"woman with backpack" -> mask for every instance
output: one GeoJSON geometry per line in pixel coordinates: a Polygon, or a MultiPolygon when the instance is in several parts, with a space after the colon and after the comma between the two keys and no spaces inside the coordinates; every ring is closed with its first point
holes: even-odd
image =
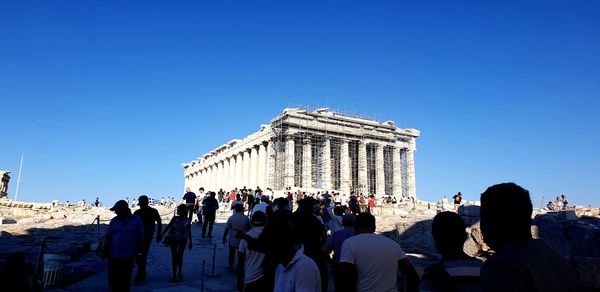
{"type": "Polygon", "coordinates": [[[181,204],[177,208],[176,216],[173,217],[164,231],[163,230],[163,235],[167,232],[167,236],[163,236],[165,245],[169,246],[171,251],[173,276],[170,282],[183,281],[182,273],[183,257],[185,249],[187,243],[189,249],[192,250],[191,229],[191,225],[187,215],[188,209],[185,204],[181,204]]]}

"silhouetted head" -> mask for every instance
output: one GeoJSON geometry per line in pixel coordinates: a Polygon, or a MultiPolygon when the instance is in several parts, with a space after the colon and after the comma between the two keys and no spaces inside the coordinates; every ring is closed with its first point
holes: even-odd
{"type": "Polygon", "coordinates": [[[176,215],[182,216],[186,216],[188,210],[186,205],[185,204],[182,204],[178,205],[176,213],[178,214],[176,215]]]}
{"type": "Polygon", "coordinates": [[[515,241],[531,238],[531,224],[532,204],[530,200],[529,192],[523,188],[513,183],[503,183],[489,187],[485,192],[481,194],[480,224],[483,237],[486,244],[496,251],[508,244],[515,241]]]}
{"type": "Polygon", "coordinates": [[[210,197],[215,198],[216,197],[216,193],[214,192],[210,192],[210,197]]]}
{"type": "Polygon", "coordinates": [[[461,216],[453,212],[446,211],[438,214],[434,217],[432,224],[432,235],[437,249],[442,255],[447,254],[453,254],[462,253],[464,242],[466,238],[465,225],[464,221],[461,216]]]}
{"type": "Polygon", "coordinates": [[[238,212],[243,212],[244,210],[244,208],[243,203],[239,202],[241,203],[234,204],[234,208],[235,212],[240,213],[238,212]]]}
{"type": "Polygon", "coordinates": [[[117,216],[127,216],[131,214],[131,210],[129,209],[127,201],[123,200],[118,200],[113,207],[108,210],[113,211],[115,212],[117,216]]]}
{"type": "Polygon", "coordinates": [[[342,220],[342,225],[345,227],[352,227],[355,225],[356,217],[354,214],[350,213],[343,215],[342,220]]]}
{"type": "Polygon", "coordinates": [[[140,206],[141,207],[145,207],[149,205],[149,198],[145,195],[141,195],[138,199],[138,203],[140,206]]]}
{"type": "Polygon", "coordinates": [[[266,222],[266,215],[262,211],[258,211],[253,213],[251,220],[252,218],[252,224],[255,226],[264,226],[266,222]]]}
{"type": "Polygon", "coordinates": [[[375,217],[369,213],[361,213],[356,217],[355,226],[355,230],[359,233],[371,233],[375,232],[376,226],[376,224],[375,217]]]}

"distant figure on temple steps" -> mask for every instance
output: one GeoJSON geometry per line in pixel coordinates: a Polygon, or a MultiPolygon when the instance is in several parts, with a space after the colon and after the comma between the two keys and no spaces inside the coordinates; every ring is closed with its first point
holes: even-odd
{"type": "Polygon", "coordinates": [[[513,183],[503,183],[489,187],[481,196],[480,225],[485,244],[497,252],[483,264],[481,271],[481,285],[482,291],[583,291],[582,284],[571,263],[552,250],[542,240],[532,239],[531,226],[532,205],[528,191],[513,183]],[[506,211],[506,201],[512,203],[510,212],[506,211]]]}

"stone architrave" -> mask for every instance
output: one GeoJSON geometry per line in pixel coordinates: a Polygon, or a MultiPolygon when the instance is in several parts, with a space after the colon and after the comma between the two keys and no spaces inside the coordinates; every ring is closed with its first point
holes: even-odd
{"type": "Polygon", "coordinates": [[[286,158],[285,159],[286,163],[285,170],[285,176],[284,178],[286,187],[294,187],[295,163],[295,142],[293,136],[288,136],[285,142],[285,154],[286,158]]]}
{"type": "Polygon", "coordinates": [[[376,155],[375,163],[376,177],[376,195],[380,197],[385,195],[385,179],[384,156],[384,144],[376,144],[376,155]]]}
{"type": "Polygon", "coordinates": [[[321,188],[326,190],[330,190],[332,188],[331,183],[332,179],[331,164],[331,137],[325,137],[323,149],[322,168],[322,175],[321,179],[322,183],[321,188]]]}
{"type": "Polygon", "coordinates": [[[392,161],[393,167],[393,196],[402,197],[403,191],[402,173],[401,154],[400,148],[397,144],[393,149],[392,161]]]}
{"type": "Polygon", "coordinates": [[[302,152],[303,150],[302,157],[303,161],[302,164],[302,187],[305,189],[309,189],[313,187],[312,182],[312,146],[310,137],[302,140],[303,145],[302,146],[302,152]]]}
{"type": "Polygon", "coordinates": [[[349,147],[349,143],[347,139],[342,139],[341,143],[340,152],[340,191],[344,194],[350,194],[350,166],[349,147]]]}
{"type": "Polygon", "coordinates": [[[367,170],[367,156],[366,151],[367,143],[363,139],[358,142],[358,186],[357,190],[364,194],[368,193],[369,188],[367,170]]]}

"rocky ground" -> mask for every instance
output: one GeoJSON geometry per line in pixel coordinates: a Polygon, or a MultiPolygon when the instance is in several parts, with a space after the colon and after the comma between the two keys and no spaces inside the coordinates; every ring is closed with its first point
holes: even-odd
{"type": "MultiPolygon", "coordinates": [[[[83,290],[106,291],[105,262],[101,261],[91,250],[97,241],[97,235],[102,234],[108,222],[115,214],[104,208],[76,208],[52,207],[49,203],[23,208],[11,216],[6,206],[0,206],[0,216],[16,223],[0,225],[0,270],[7,255],[16,251],[24,252],[29,262],[34,263],[38,257],[42,240],[46,243],[45,252],[70,256],[71,261],[64,267],[64,275],[60,286],[65,291],[79,291],[83,290]],[[93,223],[96,218],[100,218],[100,224],[93,223]]],[[[600,288],[600,220],[597,209],[589,210],[580,208],[564,212],[541,212],[536,210],[532,228],[534,237],[541,239],[563,256],[570,259],[578,269],[583,280],[588,286],[600,288]]],[[[235,284],[235,275],[226,272],[227,249],[217,240],[204,240],[199,237],[200,227],[195,225],[193,233],[194,249],[186,256],[185,271],[186,282],[175,285],[167,282],[170,276],[170,257],[168,249],[158,244],[152,246],[149,262],[150,280],[144,285],[135,287],[134,291],[161,291],[197,289],[204,283],[206,291],[231,291],[235,284]],[[200,276],[212,274],[211,266],[213,250],[217,250],[215,272],[219,277],[200,276]],[[202,273],[202,261],[206,262],[205,273],[202,273]]],[[[418,202],[414,204],[397,207],[376,207],[377,231],[399,242],[419,271],[440,259],[430,234],[432,218],[441,210],[455,210],[452,205],[418,202]]],[[[465,253],[485,259],[489,252],[479,229],[479,207],[475,205],[466,205],[456,210],[466,221],[468,237],[465,246],[465,253]]],[[[220,239],[229,211],[223,209],[219,215],[215,227],[216,239],[220,239]]],[[[173,208],[158,206],[159,212],[164,216],[163,221],[168,222],[173,213],[173,208]]]]}

